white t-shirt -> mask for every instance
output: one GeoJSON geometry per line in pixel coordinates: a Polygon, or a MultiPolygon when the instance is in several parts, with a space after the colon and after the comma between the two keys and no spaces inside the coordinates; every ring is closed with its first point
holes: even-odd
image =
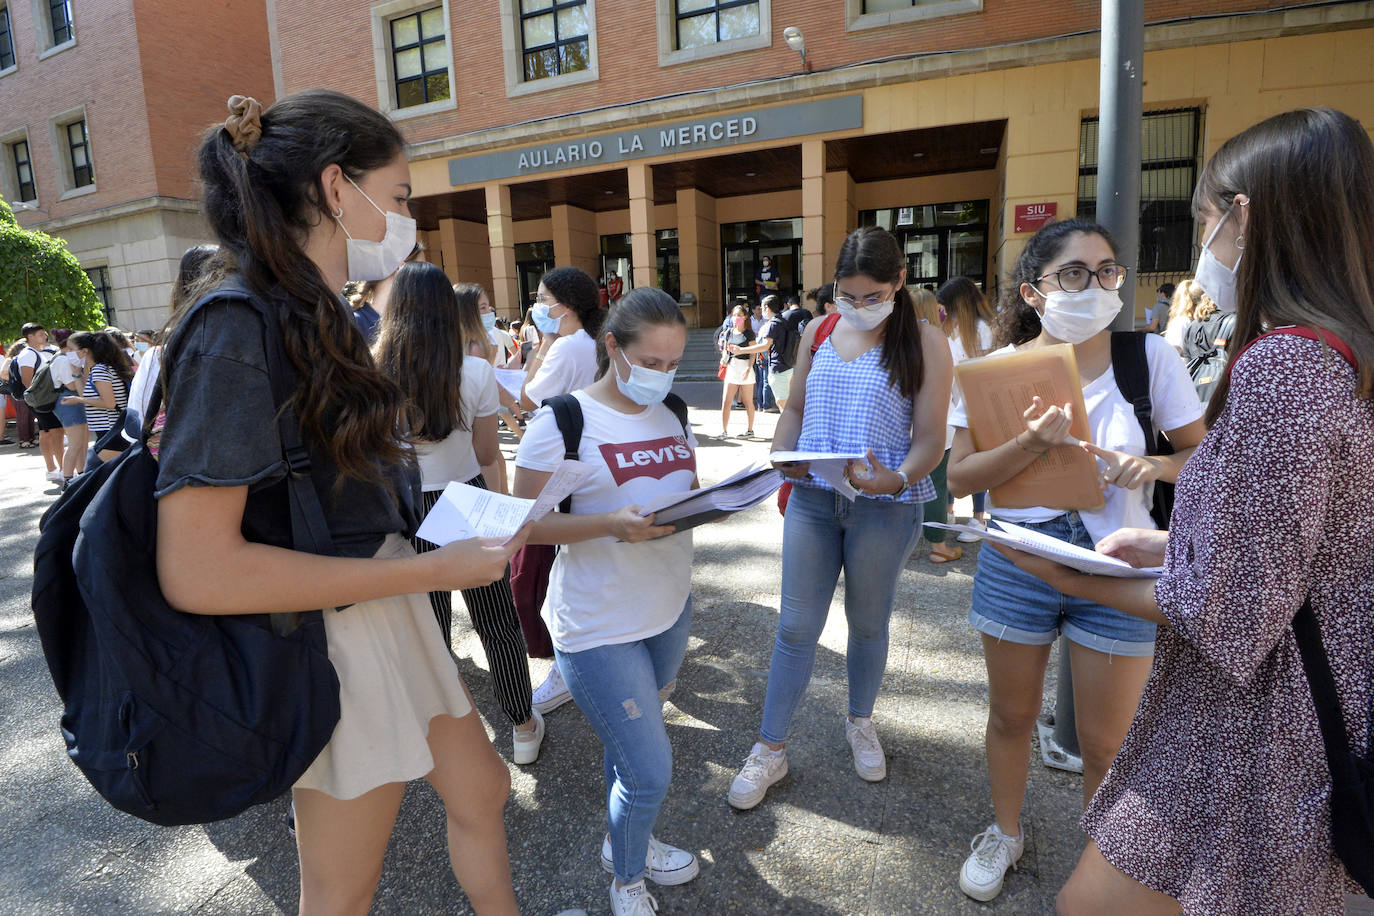
{"type": "Polygon", "coordinates": [[[1181,351],[1183,347],[1185,332],[1189,322],[1185,316],[1181,315],[1176,318],[1169,320],[1163,334],[1164,340],[1175,347],[1177,351],[1181,351]]]}
{"type": "MultiPolygon", "coordinates": [[[[992,345],[993,336],[991,327],[985,321],[979,320],[976,325],[976,332],[980,350],[987,355],[992,345]]],[[[949,337],[948,342],[953,362],[956,366],[972,358],[966,353],[959,335],[957,332],[949,337]]],[[[956,372],[951,390],[949,417],[962,403],[962,395],[956,372]]],[[[955,426],[948,424],[945,448],[949,449],[953,443],[955,426]]]]}
{"type": "Polygon", "coordinates": [[[596,369],[596,342],[580,327],[573,335],[555,337],[542,363],[527,383],[525,390],[528,397],[537,405],[545,399],[584,388],[594,380],[596,369]]]}
{"type": "MultiPolygon", "coordinates": [[[[691,530],[631,545],[605,537],[559,547],[542,613],[556,648],[566,653],[644,639],[666,631],[679,618],[690,591],[693,543],[691,530]]],[[[596,468],[592,477],[572,497],[573,514],[596,514],[645,503],[661,494],[689,491],[696,476],[695,436],[685,432],[671,409],[658,403],[637,414],[620,413],[581,391],[574,393],[582,408],[585,423],[578,458],[596,468]]],[[[517,452],[516,467],[543,472],[551,471],[564,459],[564,443],[552,411],[542,407],[531,419],[517,452]]]]}
{"type": "MultiPolygon", "coordinates": [[[[1176,429],[1202,418],[1203,410],[1185,366],[1171,346],[1156,334],[1146,334],[1145,341],[1155,431],[1176,429]]],[[[1139,456],[1147,454],[1144,436],[1133,410],[1117,386],[1114,370],[1109,367],[1103,374],[1084,385],[1083,392],[1093,442],[1100,447],[1139,456]]],[[[1153,496],[1153,485],[1132,490],[1111,486],[1106,490],[1104,509],[1079,511],[1085,526],[1095,542],[1124,527],[1157,528],[1150,515],[1153,496]]],[[[1041,507],[1016,509],[998,508],[994,505],[991,510],[993,516],[1014,523],[1043,522],[1062,514],[1062,510],[1041,507]]],[[[968,428],[968,422],[964,404],[950,413],[950,423],[959,428],[968,428]]],[[[1014,347],[1008,345],[990,356],[1014,352],[1014,347]]]]}
{"type": "Polygon", "coordinates": [[[475,419],[495,415],[500,407],[493,367],[483,359],[467,356],[461,364],[460,409],[468,429],[455,428],[443,441],[437,443],[417,442],[415,446],[421,473],[423,492],[443,490],[450,481],[465,483],[478,475],[481,469],[473,447],[472,423],[475,419]]]}
{"type": "Polygon", "coordinates": [[[497,350],[495,357],[494,366],[503,367],[507,364],[509,354],[514,346],[513,338],[506,332],[499,328],[494,327],[487,332],[489,341],[497,350]]]}
{"type": "Polygon", "coordinates": [[[19,366],[32,368],[36,372],[41,365],[51,359],[59,351],[54,347],[50,345],[39,351],[27,346],[14,357],[13,362],[19,363],[19,366]]]}
{"type": "Polygon", "coordinates": [[[81,366],[81,360],[75,352],[62,352],[59,357],[55,359],[52,366],[51,376],[55,389],[60,391],[77,379],[77,371],[81,366]]]}

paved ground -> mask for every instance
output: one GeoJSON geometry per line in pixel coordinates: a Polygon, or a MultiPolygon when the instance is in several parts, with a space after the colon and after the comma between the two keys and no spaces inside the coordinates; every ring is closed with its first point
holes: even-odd
{"type": "MultiPolygon", "coordinates": [[[[770,504],[698,530],[695,572],[696,617],[689,652],[668,715],[676,756],[675,782],[655,833],[701,854],[703,874],[686,886],[655,891],[666,914],[775,913],[799,914],[1046,913],[1083,845],[1075,820],[1081,804],[1079,778],[1033,766],[1026,806],[1027,852],[1000,899],[990,906],[970,902],[957,890],[957,872],[971,838],[991,820],[981,748],[986,708],[985,676],[978,643],[966,622],[975,548],[949,567],[929,565],[923,542],[903,573],[893,619],[889,667],[875,716],[889,759],[889,779],[865,784],[853,772],[841,722],[845,706],[843,591],[822,640],[812,686],[797,714],[790,743],[791,773],[757,810],[736,813],[725,801],[726,788],[756,735],[778,605],[781,519],[770,504]]],[[[0,452],[0,677],[5,687],[0,707],[0,913],[134,913],[269,914],[294,911],[298,884],[294,846],[284,828],[285,800],[207,827],[160,829],[115,812],[100,800],[66,759],[57,727],[59,710],[34,633],[28,601],[36,520],[56,494],[43,482],[41,458],[7,445],[0,452]]],[[[572,703],[552,713],[542,758],[533,766],[515,769],[507,819],[517,895],[526,914],[551,914],[576,906],[596,915],[608,911],[598,852],[604,828],[601,747],[572,703]]],[[[377,896],[376,913],[470,913],[447,864],[441,808],[422,781],[408,791],[377,896]]],[[[503,756],[510,758],[510,733],[493,698],[479,642],[460,611],[454,636],[461,668],[503,756]]],[[[708,483],[767,453],[767,442],[702,440],[701,477],[708,483]]],[[[719,429],[719,386],[684,384],[699,435],[719,429]]],[[[767,437],[777,418],[760,414],[755,430],[767,437]]],[[[548,663],[534,663],[537,684],[548,663]]]]}

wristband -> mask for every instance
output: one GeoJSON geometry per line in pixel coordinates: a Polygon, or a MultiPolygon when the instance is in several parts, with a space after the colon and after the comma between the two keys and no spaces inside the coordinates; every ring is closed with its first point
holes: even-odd
{"type": "Polygon", "coordinates": [[[901,497],[911,486],[908,476],[904,471],[899,469],[895,471],[900,477],[902,481],[902,485],[896,493],[891,494],[894,499],[901,497]]]}

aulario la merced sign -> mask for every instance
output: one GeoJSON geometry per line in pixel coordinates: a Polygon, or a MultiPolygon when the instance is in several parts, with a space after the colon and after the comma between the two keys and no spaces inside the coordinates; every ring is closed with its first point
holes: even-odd
{"type": "Polygon", "coordinates": [[[448,160],[450,183],[454,186],[541,174],[552,171],[691,152],[863,127],[862,96],[852,95],[729,114],[521,147],[448,160]]]}

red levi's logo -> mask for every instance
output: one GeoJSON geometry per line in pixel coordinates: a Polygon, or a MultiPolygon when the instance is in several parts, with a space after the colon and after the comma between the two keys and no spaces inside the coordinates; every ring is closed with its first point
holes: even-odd
{"type": "Polygon", "coordinates": [[[684,470],[695,473],[695,460],[693,452],[683,435],[631,443],[604,444],[599,447],[617,485],[621,486],[633,479],[643,477],[662,479],[672,472],[684,470]]]}

